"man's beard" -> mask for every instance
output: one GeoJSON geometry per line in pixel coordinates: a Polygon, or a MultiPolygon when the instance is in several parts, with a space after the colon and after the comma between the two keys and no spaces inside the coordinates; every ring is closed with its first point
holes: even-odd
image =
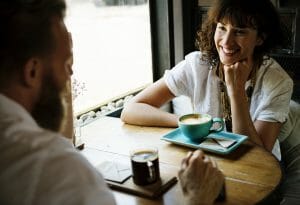
{"type": "Polygon", "coordinates": [[[47,74],[44,78],[41,91],[38,102],[37,102],[32,111],[32,116],[41,127],[54,131],[59,131],[62,125],[63,120],[65,115],[65,110],[64,106],[63,99],[61,96],[62,91],[56,86],[52,76],[47,74]]]}

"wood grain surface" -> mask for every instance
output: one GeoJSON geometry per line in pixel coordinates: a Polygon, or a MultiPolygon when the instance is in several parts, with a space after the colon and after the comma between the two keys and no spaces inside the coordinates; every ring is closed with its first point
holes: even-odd
{"type": "MultiPolygon", "coordinates": [[[[145,145],[156,146],[159,151],[159,158],[161,170],[168,170],[168,174],[176,176],[181,163],[181,159],[186,156],[187,152],[193,149],[177,145],[161,140],[161,137],[173,129],[167,128],[136,126],[125,124],[118,118],[108,117],[103,117],[81,128],[81,137],[85,144],[85,149],[80,152],[95,166],[106,160],[116,161],[130,164],[129,153],[132,148],[145,145]]],[[[260,201],[274,190],[280,182],[282,174],[279,163],[273,155],[262,148],[248,141],[228,155],[219,155],[207,152],[207,155],[217,162],[218,166],[223,172],[226,178],[225,184],[226,192],[226,200],[218,204],[254,204],[260,201]]],[[[118,204],[143,205],[159,205],[163,204],[170,205],[182,205],[182,194],[178,183],[168,191],[164,195],[157,199],[149,199],[117,191],[113,191],[118,204]]]]}

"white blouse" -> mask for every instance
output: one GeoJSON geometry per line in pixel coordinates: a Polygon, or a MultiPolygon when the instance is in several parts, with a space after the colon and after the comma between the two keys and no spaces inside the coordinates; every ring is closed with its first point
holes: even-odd
{"type": "MultiPolygon", "coordinates": [[[[205,113],[212,115],[214,117],[218,117],[222,116],[222,110],[220,100],[219,78],[216,74],[216,69],[212,69],[207,62],[201,61],[201,52],[196,51],[187,55],[184,60],[171,69],[165,72],[164,79],[171,92],[176,96],[184,95],[190,98],[194,112],[205,113]]],[[[258,71],[255,85],[251,99],[250,110],[252,121],[258,120],[272,122],[285,122],[289,111],[289,103],[291,98],[293,87],[293,81],[275,60],[271,58],[266,58],[258,71]]],[[[280,151],[279,144],[277,141],[272,152],[280,159],[280,151]]],[[[245,86],[247,87],[248,81],[245,86]]]]}

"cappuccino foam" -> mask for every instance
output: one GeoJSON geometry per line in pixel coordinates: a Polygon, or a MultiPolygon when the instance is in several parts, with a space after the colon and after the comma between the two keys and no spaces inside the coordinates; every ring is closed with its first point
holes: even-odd
{"type": "Polygon", "coordinates": [[[186,118],[180,121],[183,123],[188,124],[198,124],[205,123],[209,121],[210,121],[210,117],[200,117],[198,118],[193,117],[189,118],[186,118]]]}

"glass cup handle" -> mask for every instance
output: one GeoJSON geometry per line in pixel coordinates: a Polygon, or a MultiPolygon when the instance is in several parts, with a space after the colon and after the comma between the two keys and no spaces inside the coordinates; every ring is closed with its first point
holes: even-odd
{"type": "Polygon", "coordinates": [[[151,181],[155,180],[156,176],[156,175],[153,163],[151,161],[147,161],[147,164],[149,171],[150,176],[149,180],[151,181]]]}

